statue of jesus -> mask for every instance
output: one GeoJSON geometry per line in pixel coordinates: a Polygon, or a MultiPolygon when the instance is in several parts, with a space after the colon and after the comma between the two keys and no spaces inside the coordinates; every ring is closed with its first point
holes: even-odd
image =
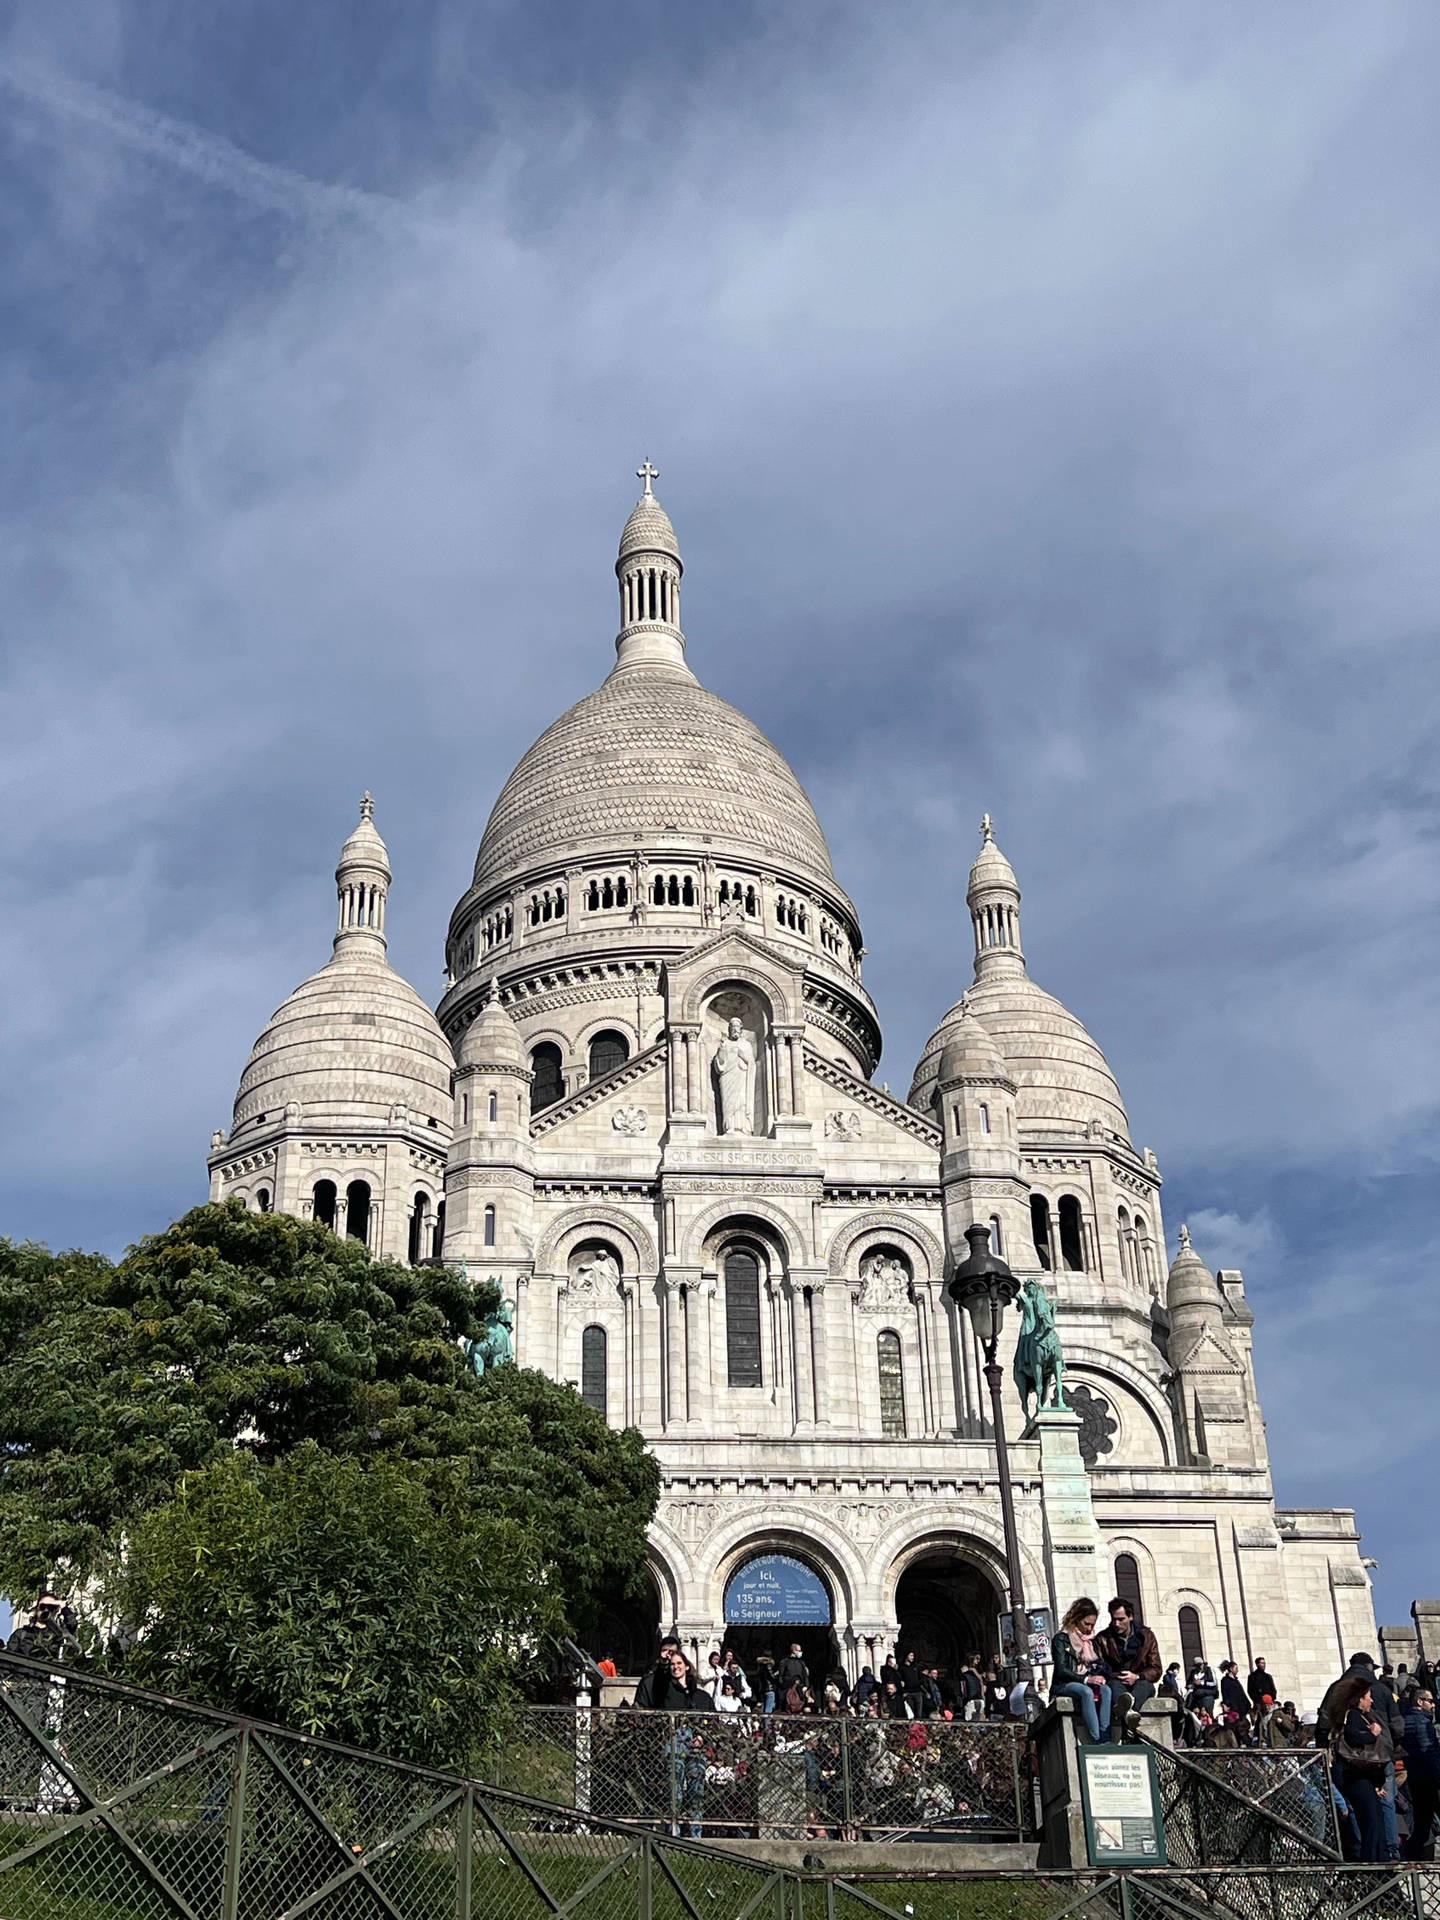
{"type": "Polygon", "coordinates": [[[728,1021],[726,1038],[717,1046],[714,1058],[719,1100],[719,1131],[723,1134],[752,1134],[754,1112],[752,1088],[755,1053],[738,1016],[728,1021]]]}

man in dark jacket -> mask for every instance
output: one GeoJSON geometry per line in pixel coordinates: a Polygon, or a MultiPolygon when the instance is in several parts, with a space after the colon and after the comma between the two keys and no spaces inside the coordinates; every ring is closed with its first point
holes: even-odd
{"type": "Polygon", "coordinates": [[[1129,1602],[1118,1596],[1109,1603],[1109,1626],[1097,1636],[1096,1647],[1112,1673],[1112,1690],[1130,1695],[1128,1701],[1116,1698],[1112,1714],[1112,1729],[1118,1720],[1133,1727],[1139,1725],[1139,1708],[1155,1693],[1162,1676],[1163,1667],[1156,1635],[1136,1618],[1129,1602]]]}
{"type": "Polygon", "coordinates": [[[1252,1670],[1246,1682],[1246,1689],[1251,1706],[1259,1708],[1263,1699],[1268,1695],[1272,1703],[1279,1698],[1277,1683],[1267,1669],[1264,1658],[1257,1657],[1252,1670]]]}
{"type": "Polygon", "coordinates": [[[37,1600],[29,1621],[13,1632],[6,1647],[7,1652],[35,1661],[58,1664],[73,1659],[79,1650],[76,1634],[76,1617],[72,1608],[48,1590],[37,1600]]]}
{"type": "Polygon", "coordinates": [[[1433,1693],[1421,1688],[1406,1695],[1407,1705],[1402,1709],[1404,1747],[1408,1762],[1410,1792],[1413,1816],[1411,1833],[1403,1850],[1404,1858],[1427,1862],[1433,1859],[1432,1832],[1437,1808],[1440,1804],[1440,1746],[1435,1727],[1435,1699],[1433,1693]]]}

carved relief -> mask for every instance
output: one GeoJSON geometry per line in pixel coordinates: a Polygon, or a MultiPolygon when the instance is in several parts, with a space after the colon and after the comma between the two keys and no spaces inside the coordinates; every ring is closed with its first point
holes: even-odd
{"type": "Polygon", "coordinates": [[[644,1107],[618,1107],[612,1116],[612,1128],[615,1132],[630,1136],[637,1136],[645,1133],[648,1125],[648,1115],[644,1107]]]}
{"type": "Polygon", "coordinates": [[[581,1246],[572,1253],[569,1264],[567,1290],[572,1297],[610,1298],[619,1290],[621,1275],[620,1263],[614,1251],[606,1244],[591,1242],[581,1246]]]}
{"type": "Polygon", "coordinates": [[[662,1505],[660,1517],[682,1541],[692,1545],[701,1541],[712,1531],[720,1516],[721,1509],[715,1503],[691,1500],[667,1501],[662,1505]]]}
{"type": "Polygon", "coordinates": [[[862,1313],[890,1313],[909,1304],[912,1275],[909,1261],[892,1249],[879,1249],[866,1257],[860,1268],[860,1289],[856,1297],[856,1305],[862,1313]]]}
{"type": "Polygon", "coordinates": [[[863,1134],[862,1116],[857,1109],[828,1111],[826,1118],[825,1133],[827,1138],[843,1141],[853,1141],[861,1139],[863,1134]]]}

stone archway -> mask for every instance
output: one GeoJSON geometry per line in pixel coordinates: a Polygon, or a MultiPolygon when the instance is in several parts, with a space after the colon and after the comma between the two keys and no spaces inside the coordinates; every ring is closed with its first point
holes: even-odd
{"type": "MultiPolygon", "coordinates": [[[[798,1645],[809,1672],[812,1691],[818,1700],[828,1677],[845,1669],[836,1635],[834,1590],[823,1569],[798,1551],[760,1548],[739,1561],[726,1579],[723,1604],[725,1645],[734,1649],[741,1666],[751,1671],[765,1656],[779,1663],[798,1645]]],[[[776,1711],[785,1711],[783,1700],[776,1699],[776,1711]]]]}
{"type": "Polygon", "coordinates": [[[914,1556],[905,1567],[896,1586],[897,1643],[901,1659],[912,1648],[922,1666],[936,1665],[952,1679],[968,1655],[977,1652],[986,1657],[998,1651],[998,1618],[1003,1602],[999,1591],[977,1561],[951,1546],[937,1544],[914,1556]]]}

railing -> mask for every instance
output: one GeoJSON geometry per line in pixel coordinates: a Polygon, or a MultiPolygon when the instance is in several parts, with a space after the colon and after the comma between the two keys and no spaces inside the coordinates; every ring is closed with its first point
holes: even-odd
{"type": "Polygon", "coordinates": [[[1262,1866],[1291,1868],[1341,1860],[1341,1848],[1327,1753],[1318,1749],[1186,1750],[1175,1752],[1156,1747],[1163,1820],[1170,1863],[1178,1867],[1262,1866]]]}
{"type": "Polygon", "coordinates": [[[619,1709],[528,1708],[492,1772],[498,1783],[572,1808],[692,1837],[780,1839],[1025,1838],[1036,1832],[1035,1799],[1022,1722],[904,1721],[717,1713],[677,1714],[619,1709]]]}
{"type": "Polygon", "coordinates": [[[562,1920],[904,1920],[1365,1920],[1440,1920],[1440,1872],[1433,1868],[1286,1867],[1060,1873],[903,1871],[892,1852],[874,1872],[783,1871],[733,1851],[690,1842],[134,1689],[0,1655],[0,1913],[8,1920],[562,1920]]]}

